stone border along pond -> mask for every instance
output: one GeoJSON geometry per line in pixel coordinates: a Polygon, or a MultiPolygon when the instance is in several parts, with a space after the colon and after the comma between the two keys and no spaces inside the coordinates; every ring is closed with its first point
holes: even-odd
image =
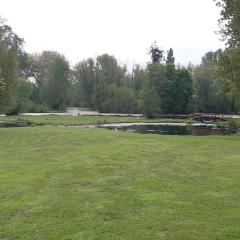
{"type": "Polygon", "coordinates": [[[102,128],[118,131],[118,130],[130,132],[141,133],[148,133],[166,135],[226,135],[235,134],[237,133],[237,129],[232,128],[231,126],[225,125],[209,124],[201,123],[195,123],[191,124],[185,123],[122,123],[118,124],[102,124],[95,127],[102,128]]]}
{"type": "MultiPolygon", "coordinates": [[[[117,131],[122,131],[134,133],[149,134],[172,135],[214,135],[226,135],[237,134],[238,130],[228,125],[222,125],[206,123],[191,123],[193,124],[185,123],[115,123],[113,124],[86,125],[75,126],[53,125],[42,125],[40,126],[51,127],[76,128],[102,128],[117,131]]],[[[24,120],[16,120],[18,121],[8,122],[0,121],[0,128],[19,127],[32,127],[37,126],[28,121],[24,120]]]]}

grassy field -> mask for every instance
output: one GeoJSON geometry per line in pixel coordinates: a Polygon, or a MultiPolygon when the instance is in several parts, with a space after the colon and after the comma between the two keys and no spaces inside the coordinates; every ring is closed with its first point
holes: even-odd
{"type": "Polygon", "coordinates": [[[184,119],[167,119],[163,118],[159,119],[147,119],[143,117],[130,117],[108,116],[82,116],[78,117],[74,116],[64,116],[51,115],[47,116],[7,116],[1,117],[0,115],[0,121],[9,121],[24,120],[32,122],[33,124],[40,125],[60,125],[69,126],[92,125],[108,123],[118,123],[125,122],[123,123],[140,122],[184,122],[188,120],[184,119]]]}
{"type": "Polygon", "coordinates": [[[240,239],[240,136],[214,136],[204,137],[182,136],[170,136],[131,134],[100,129],[40,128],[18,128],[0,129],[0,240],[11,240],[17,239],[30,240],[42,239],[87,240],[156,240],[236,240],[240,239]]]}

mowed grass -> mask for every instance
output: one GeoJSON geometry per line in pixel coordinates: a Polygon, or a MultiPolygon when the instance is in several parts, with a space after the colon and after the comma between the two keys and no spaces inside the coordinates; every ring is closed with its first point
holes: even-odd
{"type": "Polygon", "coordinates": [[[164,118],[148,119],[144,117],[131,117],[109,116],[78,116],[80,117],[74,116],[66,116],[62,115],[62,116],[57,115],[39,116],[23,116],[19,115],[17,116],[0,116],[0,121],[9,121],[24,120],[32,122],[33,124],[40,125],[58,125],[71,126],[92,125],[102,124],[113,123],[123,123],[144,122],[185,122],[188,120],[184,119],[168,119],[164,118]]]}
{"type": "Polygon", "coordinates": [[[212,136],[206,137],[145,135],[111,131],[100,129],[46,128],[36,128],[0,129],[0,239],[9,240],[19,239],[28,240],[38,239],[93,240],[141,240],[145,239],[162,240],[236,240],[240,238],[240,136],[212,136]]]}

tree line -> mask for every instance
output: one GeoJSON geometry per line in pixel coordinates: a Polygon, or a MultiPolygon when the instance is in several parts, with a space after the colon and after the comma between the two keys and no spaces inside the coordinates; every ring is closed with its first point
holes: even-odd
{"type": "Polygon", "coordinates": [[[222,8],[220,20],[223,26],[221,32],[228,44],[225,50],[220,49],[214,52],[209,52],[204,55],[200,64],[195,66],[190,63],[186,68],[175,64],[174,52],[172,48],[165,52],[154,43],[151,47],[149,53],[151,60],[146,66],[134,65],[130,71],[126,65],[119,63],[114,56],[106,54],[83,60],[71,67],[64,55],[54,51],[44,51],[38,54],[30,54],[24,51],[24,40],[13,32],[12,28],[1,18],[0,23],[0,112],[8,114],[16,114],[20,112],[43,112],[51,110],[62,111],[68,106],[72,106],[95,109],[101,112],[128,113],[143,113],[149,117],[154,117],[162,113],[169,114],[183,114],[197,112],[236,113],[240,111],[240,45],[239,24],[239,4],[235,4],[234,0],[217,1],[218,6],[222,8]]]}

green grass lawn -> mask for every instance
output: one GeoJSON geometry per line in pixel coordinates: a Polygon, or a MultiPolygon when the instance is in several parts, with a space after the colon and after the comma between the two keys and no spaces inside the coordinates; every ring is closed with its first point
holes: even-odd
{"type": "Polygon", "coordinates": [[[40,128],[18,128],[0,129],[0,240],[12,240],[19,239],[26,240],[47,239],[84,240],[179,240],[240,240],[240,136],[210,136],[206,137],[145,135],[111,131],[102,129],[40,128]]]}
{"type": "Polygon", "coordinates": [[[77,126],[84,125],[92,125],[108,123],[118,123],[125,122],[123,123],[140,122],[185,122],[188,120],[184,119],[167,119],[163,118],[159,119],[147,119],[143,117],[130,117],[108,116],[82,116],[78,117],[74,116],[63,116],[53,115],[50,115],[46,116],[4,116],[0,116],[0,121],[9,121],[24,120],[29,121],[37,125],[62,125],[69,126],[73,125],[77,126]]]}

